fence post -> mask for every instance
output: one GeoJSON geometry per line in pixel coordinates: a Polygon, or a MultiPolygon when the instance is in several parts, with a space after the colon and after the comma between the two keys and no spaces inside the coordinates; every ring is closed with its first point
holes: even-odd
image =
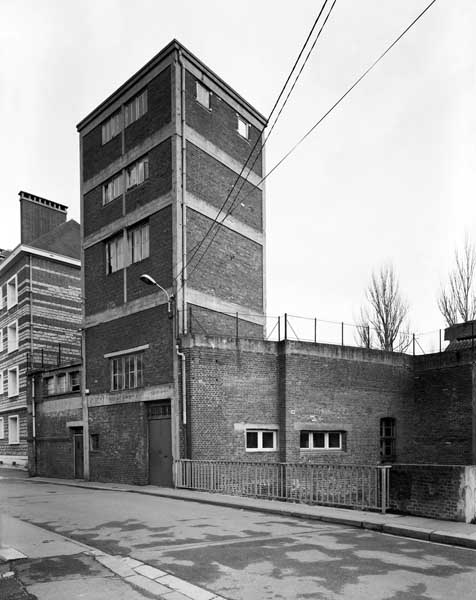
{"type": "Polygon", "coordinates": [[[389,481],[388,472],[391,466],[385,465],[379,467],[380,474],[381,492],[381,510],[382,514],[385,514],[388,507],[389,495],[389,481]]]}
{"type": "Polygon", "coordinates": [[[412,336],[412,340],[413,352],[413,356],[415,356],[415,335],[413,332],[412,336]]]}
{"type": "Polygon", "coordinates": [[[236,316],[236,339],[240,338],[239,337],[239,315],[237,311],[236,316]]]}
{"type": "Polygon", "coordinates": [[[284,326],[284,339],[286,342],[287,338],[287,313],[285,313],[284,318],[285,319],[284,326]]]}
{"type": "Polygon", "coordinates": [[[314,343],[317,343],[317,318],[315,318],[314,321],[314,343]]]}
{"type": "Polygon", "coordinates": [[[281,339],[281,323],[280,316],[278,316],[278,324],[277,322],[278,330],[278,343],[281,339]]]}
{"type": "Polygon", "coordinates": [[[341,345],[344,346],[344,322],[341,322],[341,345]]]}
{"type": "Polygon", "coordinates": [[[367,329],[367,348],[371,349],[370,348],[370,327],[368,324],[367,329]]]}

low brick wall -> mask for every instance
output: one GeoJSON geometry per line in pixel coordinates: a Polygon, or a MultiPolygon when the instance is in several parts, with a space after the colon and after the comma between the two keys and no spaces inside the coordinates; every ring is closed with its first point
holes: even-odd
{"type": "Polygon", "coordinates": [[[394,464],[390,470],[390,509],[399,512],[419,516],[466,522],[474,522],[476,518],[476,466],[407,464],[394,464]]]}

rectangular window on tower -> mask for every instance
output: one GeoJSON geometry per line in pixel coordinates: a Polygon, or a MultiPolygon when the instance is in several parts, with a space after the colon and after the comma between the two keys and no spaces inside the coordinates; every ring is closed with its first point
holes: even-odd
{"type": "Polygon", "coordinates": [[[124,267],[123,246],[123,237],[122,233],[112,238],[106,242],[106,271],[108,275],[119,270],[124,267]]]}
{"type": "Polygon", "coordinates": [[[148,257],[149,257],[149,223],[143,223],[128,230],[128,235],[129,257],[130,263],[138,262],[148,257]]]}
{"type": "Polygon", "coordinates": [[[126,169],[126,189],[128,190],[145,182],[149,177],[149,164],[148,157],[144,157],[137,161],[128,167],[126,169]]]}
{"type": "Polygon", "coordinates": [[[103,204],[105,205],[111,202],[118,197],[122,196],[123,190],[123,176],[121,172],[103,185],[103,204]]]}
{"type": "Polygon", "coordinates": [[[125,126],[128,127],[132,123],[137,120],[141,117],[147,112],[148,108],[147,90],[145,90],[140,94],[138,95],[125,105],[125,126]]]}

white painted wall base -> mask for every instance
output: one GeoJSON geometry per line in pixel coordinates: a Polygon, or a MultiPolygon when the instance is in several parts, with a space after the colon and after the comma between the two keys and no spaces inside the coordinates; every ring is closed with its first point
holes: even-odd
{"type": "Polygon", "coordinates": [[[0,455],[0,467],[10,467],[17,468],[26,469],[28,465],[28,460],[27,456],[23,455],[0,455]]]}

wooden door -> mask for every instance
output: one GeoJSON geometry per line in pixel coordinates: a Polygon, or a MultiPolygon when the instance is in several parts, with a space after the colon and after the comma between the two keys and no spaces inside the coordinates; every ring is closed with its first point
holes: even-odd
{"type": "Polygon", "coordinates": [[[84,462],[83,439],[83,433],[76,433],[73,435],[74,457],[74,474],[75,478],[82,479],[84,478],[84,462]]]}
{"type": "Polygon", "coordinates": [[[150,404],[148,408],[149,442],[149,484],[165,487],[171,487],[173,483],[172,474],[172,465],[171,422],[171,408],[170,401],[150,404]]]}

